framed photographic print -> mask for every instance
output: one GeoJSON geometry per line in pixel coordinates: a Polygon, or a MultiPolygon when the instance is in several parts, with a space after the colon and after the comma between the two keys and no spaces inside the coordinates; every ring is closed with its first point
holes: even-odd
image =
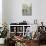
{"type": "Polygon", "coordinates": [[[31,16],[32,14],[32,4],[28,5],[29,4],[23,4],[22,7],[22,15],[25,16],[31,16]]]}

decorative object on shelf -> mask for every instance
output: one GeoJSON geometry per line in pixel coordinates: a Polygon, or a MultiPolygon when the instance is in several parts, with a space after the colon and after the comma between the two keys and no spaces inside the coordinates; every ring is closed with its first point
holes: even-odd
{"type": "Polygon", "coordinates": [[[27,24],[26,20],[23,20],[23,22],[20,22],[19,25],[27,25],[27,24]]]}
{"type": "Polygon", "coordinates": [[[23,4],[22,7],[22,14],[23,16],[27,16],[32,15],[32,4],[28,5],[29,4],[23,4]]]}
{"type": "Polygon", "coordinates": [[[1,32],[0,30],[0,44],[4,44],[5,39],[7,36],[8,31],[7,26],[7,24],[5,23],[1,25],[3,25],[2,29],[3,28],[1,32]]]}
{"type": "Polygon", "coordinates": [[[43,26],[43,22],[41,22],[42,27],[43,26]]]}
{"type": "Polygon", "coordinates": [[[8,29],[7,28],[7,24],[5,22],[3,25],[3,31],[1,33],[0,38],[6,38],[7,36],[8,29]]]}
{"type": "Polygon", "coordinates": [[[34,22],[34,24],[37,24],[37,19],[35,19],[34,22]]]}
{"type": "Polygon", "coordinates": [[[34,40],[39,40],[40,32],[36,31],[34,35],[34,39],[33,37],[34,40]]]}
{"type": "Polygon", "coordinates": [[[29,26],[26,30],[26,37],[28,40],[32,39],[32,32],[30,32],[30,28],[29,26]]]}
{"type": "Polygon", "coordinates": [[[43,25],[43,23],[42,21],[40,26],[38,26],[38,32],[45,32],[46,30],[46,26],[43,25]]]}

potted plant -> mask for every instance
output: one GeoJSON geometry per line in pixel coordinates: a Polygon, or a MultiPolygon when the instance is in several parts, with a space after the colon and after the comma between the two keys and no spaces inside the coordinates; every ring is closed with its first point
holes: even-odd
{"type": "Polygon", "coordinates": [[[7,36],[8,31],[6,22],[4,25],[3,23],[3,31],[0,31],[0,44],[4,44],[4,41],[7,36]]]}

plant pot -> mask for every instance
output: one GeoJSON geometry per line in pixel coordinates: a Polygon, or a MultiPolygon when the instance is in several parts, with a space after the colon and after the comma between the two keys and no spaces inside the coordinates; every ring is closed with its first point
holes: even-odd
{"type": "Polygon", "coordinates": [[[0,44],[4,44],[4,42],[5,38],[0,38],[0,44]]]}

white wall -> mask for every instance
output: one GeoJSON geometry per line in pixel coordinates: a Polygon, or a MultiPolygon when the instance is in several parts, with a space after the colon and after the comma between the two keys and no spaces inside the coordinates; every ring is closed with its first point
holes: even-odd
{"type": "Polygon", "coordinates": [[[0,27],[2,27],[2,0],[0,0],[0,27]]]}
{"type": "Polygon", "coordinates": [[[5,17],[3,16],[4,19],[3,20],[6,20],[7,23],[12,23],[12,22],[21,22],[21,21],[26,20],[27,22],[30,23],[30,24],[34,22],[34,19],[37,19],[39,25],[42,20],[46,26],[46,0],[4,0],[6,2],[4,3],[4,13],[5,13],[4,15],[5,15],[5,17]],[[22,3],[31,3],[32,2],[32,16],[22,16],[22,3]],[[6,17],[6,18],[5,18],[6,17]]]}
{"type": "Polygon", "coordinates": [[[7,3],[8,5],[7,0],[2,0],[2,24],[6,23],[8,28],[9,28],[9,23],[8,19],[9,21],[8,16],[9,12],[6,12],[10,10],[7,8],[7,3]]]}
{"type": "Polygon", "coordinates": [[[8,0],[2,0],[2,23],[7,22],[8,24],[8,20],[7,9],[7,2],[6,1],[8,0]]]}

